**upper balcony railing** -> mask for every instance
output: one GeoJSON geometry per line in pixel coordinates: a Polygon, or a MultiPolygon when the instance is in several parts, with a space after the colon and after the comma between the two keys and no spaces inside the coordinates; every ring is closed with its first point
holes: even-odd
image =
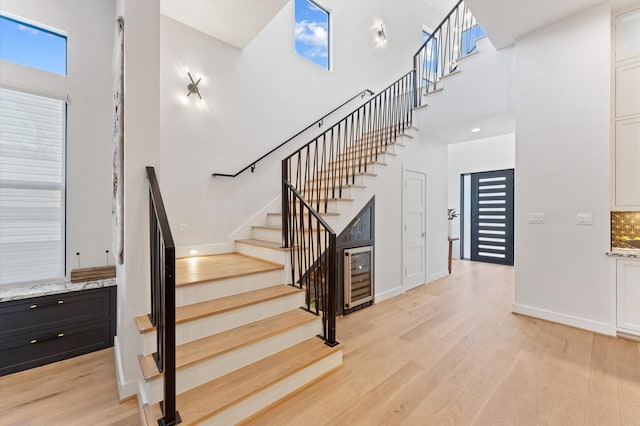
{"type": "Polygon", "coordinates": [[[476,40],[485,35],[484,31],[470,11],[464,1],[460,0],[445,18],[427,38],[413,57],[414,72],[414,106],[419,108],[423,103],[423,96],[440,89],[442,78],[457,71],[458,60],[476,51],[476,40]]]}

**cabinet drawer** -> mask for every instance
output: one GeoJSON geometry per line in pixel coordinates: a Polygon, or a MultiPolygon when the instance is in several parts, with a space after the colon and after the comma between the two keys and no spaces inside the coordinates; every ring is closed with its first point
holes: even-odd
{"type": "Polygon", "coordinates": [[[0,376],[35,367],[112,346],[114,338],[110,332],[111,325],[109,320],[102,321],[64,327],[58,327],[42,328],[33,334],[26,334],[0,340],[0,376]]]}
{"type": "Polygon", "coordinates": [[[20,335],[32,333],[37,329],[54,325],[61,326],[68,324],[78,324],[93,320],[107,319],[111,318],[111,312],[115,312],[115,287],[95,289],[7,302],[0,304],[0,339],[20,335]]]}

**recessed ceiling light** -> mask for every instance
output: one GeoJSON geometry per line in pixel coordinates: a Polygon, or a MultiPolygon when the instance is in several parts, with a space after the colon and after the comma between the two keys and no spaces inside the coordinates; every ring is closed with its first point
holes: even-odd
{"type": "Polygon", "coordinates": [[[471,131],[473,133],[479,132],[481,129],[476,127],[477,128],[472,128],[471,131]]]}

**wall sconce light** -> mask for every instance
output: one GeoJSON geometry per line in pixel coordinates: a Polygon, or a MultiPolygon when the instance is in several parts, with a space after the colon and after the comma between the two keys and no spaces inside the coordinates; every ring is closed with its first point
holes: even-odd
{"type": "Polygon", "coordinates": [[[381,21],[380,26],[378,32],[378,36],[379,36],[381,40],[386,40],[385,28],[382,22],[381,21]]]}
{"type": "Polygon", "coordinates": [[[190,82],[187,87],[188,93],[187,92],[187,97],[191,95],[193,93],[197,94],[200,99],[202,99],[202,97],[199,91],[198,84],[201,82],[202,78],[200,78],[196,81],[195,82],[190,73],[191,72],[187,72],[190,82]]]}

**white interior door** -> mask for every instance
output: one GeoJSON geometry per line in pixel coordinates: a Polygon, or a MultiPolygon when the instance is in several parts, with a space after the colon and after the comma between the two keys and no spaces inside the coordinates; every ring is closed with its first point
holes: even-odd
{"type": "Polygon", "coordinates": [[[403,286],[407,290],[426,283],[426,174],[405,170],[404,174],[403,191],[403,286]]]}

